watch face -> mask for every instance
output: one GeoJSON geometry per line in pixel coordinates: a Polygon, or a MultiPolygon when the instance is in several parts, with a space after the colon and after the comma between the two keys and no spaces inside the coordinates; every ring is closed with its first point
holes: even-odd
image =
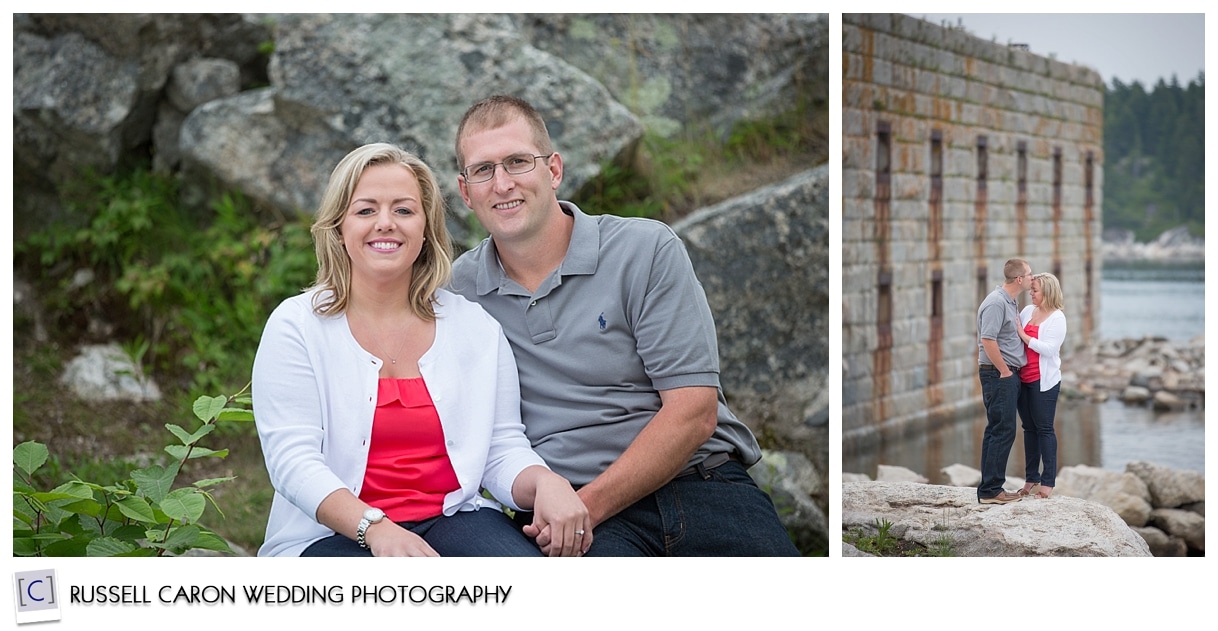
{"type": "Polygon", "coordinates": [[[384,513],[381,509],[375,508],[369,508],[364,512],[363,517],[370,522],[374,523],[379,521],[384,517],[384,513]]]}

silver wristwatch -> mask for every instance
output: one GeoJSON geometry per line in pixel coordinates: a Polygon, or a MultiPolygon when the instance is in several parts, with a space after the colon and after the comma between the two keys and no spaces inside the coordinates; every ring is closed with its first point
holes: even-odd
{"type": "Polygon", "coordinates": [[[381,509],[373,507],[365,510],[357,529],[357,542],[360,547],[367,549],[368,547],[365,540],[366,531],[371,525],[379,522],[385,517],[385,513],[381,509]]]}

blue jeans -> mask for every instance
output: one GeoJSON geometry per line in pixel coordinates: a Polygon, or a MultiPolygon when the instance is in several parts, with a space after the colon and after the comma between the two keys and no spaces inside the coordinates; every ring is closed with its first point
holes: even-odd
{"type": "Polygon", "coordinates": [[[1026,482],[1037,483],[1050,488],[1055,486],[1055,476],[1057,468],[1057,442],[1054,426],[1056,405],[1060,391],[1060,382],[1045,392],[1040,390],[1040,380],[1021,384],[1018,402],[1018,410],[1023,432],[1024,441],[1026,482]]]}
{"type": "Polygon", "coordinates": [[[978,490],[978,499],[996,496],[1002,492],[1006,476],[1006,467],[1014,441],[1016,432],[1017,401],[1019,396],[1020,382],[1018,374],[1013,374],[1006,378],[1000,378],[998,368],[980,366],[979,375],[988,424],[984,431],[981,452],[981,468],[982,478],[978,490]]]}
{"type": "Polygon", "coordinates": [[[594,541],[586,556],[679,556],[683,557],[736,556],[800,556],[779,519],[769,495],[757,487],[742,463],[729,461],[714,468],[680,476],[597,526],[594,531],[594,541]]]}
{"type": "MultiPolygon", "coordinates": [[[[521,533],[507,516],[499,510],[488,508],[475,511],[460,512],[448,517],[440,516],[419,522],[398,522],[401,526],[420,536],[441,556],[467,557],[480,556],[495,557],[524,556],[542,556],[535,544],[521,533]]],[[[371,551],[360,547],[354,540],[338,533],[312,543],[301,553],[301,557],[371,557],[371,551]]]]}

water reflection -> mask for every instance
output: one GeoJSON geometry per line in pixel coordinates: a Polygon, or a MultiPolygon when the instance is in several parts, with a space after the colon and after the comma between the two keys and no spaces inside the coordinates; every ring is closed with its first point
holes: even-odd
{"type": "MultiPolygon", "coordinates": [[[[1128,406],[1118,401],[1095,404],[1079,401],[1062,401],[1059,405],[1056,426],[1059,445],[1058,462],[1060,467],[1084,464],[1122,472],[1128,462],[1142,460],[1178,469],[1204,470],[1204,427],[1203,412],[1199,410],[1173,413],[1157,413],[1146,407],[1128,406]]],[[[903,466],[924,475],[933,484],[947,484],[947,479],[939,470],[957,462],[979,469],[981,444],[985,426],[984,409],[980,405],[954,420],[917,434],[881,438],[877,447],[857,453],[843,453],[843,471],[864,473],[874,478],[878,464],[903,466]]],[[[1019,428],[1006,470],[1009,476],[1022,478],[1024,474],[1023,432],[1019,428]]]]}

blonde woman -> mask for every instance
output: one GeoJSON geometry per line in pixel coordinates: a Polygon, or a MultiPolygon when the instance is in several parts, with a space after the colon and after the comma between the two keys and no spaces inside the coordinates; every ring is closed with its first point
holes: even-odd
{"type": "Polygon", "coordinates": [[[312,229],[319,266],[315,286],[281,304],[268,319],[253,367],[253,400],[257,426],[275,495],[260,556],[509,556],[541,554],[482,489],[517,510],[535,510],[534,525],[548,529],[560,544],[551,554],[575,557],[591,546],[591,526],[586,509],[567,481],[551,471],[531,448],[521,425],[517,367],[499,324],[479,306],[441,288],[451,275],[451,250],[442,198],[432,171],[414,155],[388,144],[370,144],[350,152],[333,170],[312,229]]]}
{"type": "Polygon", "coordinates": [[[1025,452],[1026,482],[1019,495],[1046,498],[1052,496],[1057,468],[1057,441],[1054,428],[1056,405],[1060,391],[1061,373],[1061,361],[1060,352],[1067,330],[1060,283],[1052,273],[1035,274],[1029,292],[1032,304],[1024,308],[1020,314],[1021,327],[1018,332],[1026,347],[1027,363],[1020,373],[1021,384],[1017,407],[1023,430],[1025,452]]]}

